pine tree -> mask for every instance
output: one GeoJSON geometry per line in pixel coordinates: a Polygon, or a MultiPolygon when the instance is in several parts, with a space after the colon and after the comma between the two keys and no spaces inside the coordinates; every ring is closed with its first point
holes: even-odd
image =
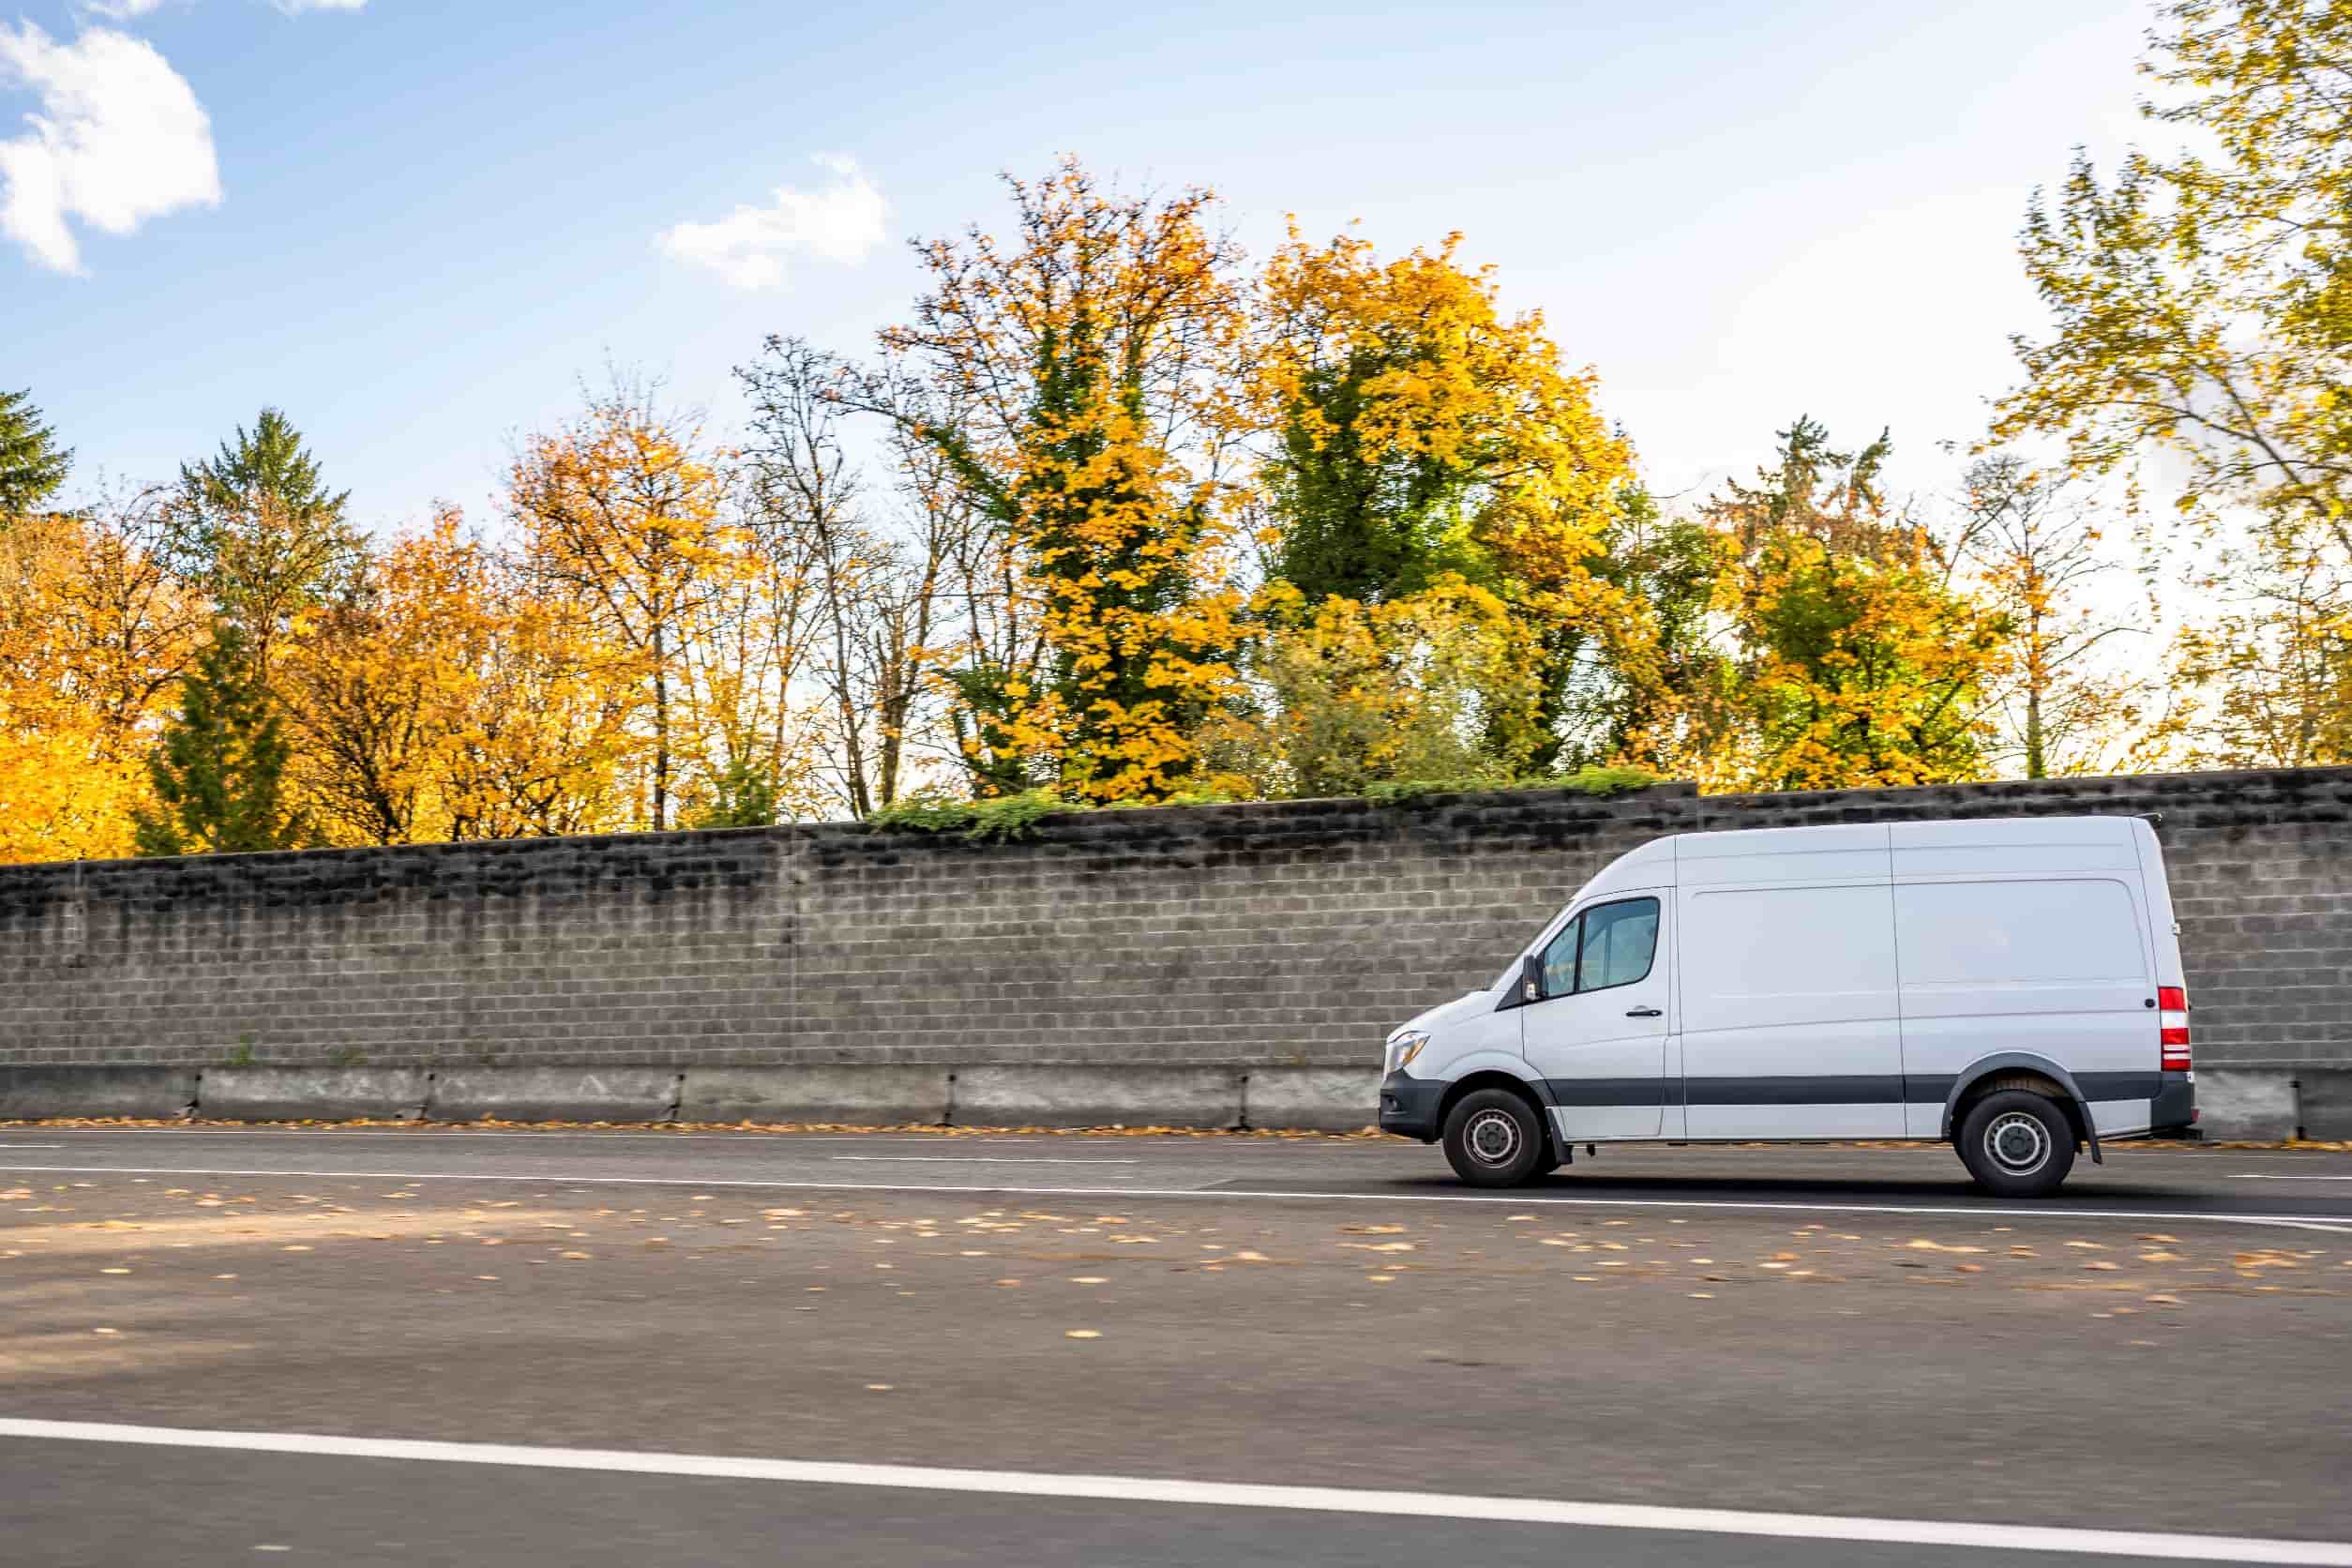
{"type": "Polygon", "coordinates": [[[182,467],[178,493],[172,505],[171,564],[182,579],[208,592],[220,618],[236,626],[245,636],[257,669],[266,678],[279,636],[297,616],[336,597],[357,580],[366,558],[366,543],[344,519],[348,492],[330,492],[321,480],[319,463],[304,447],[302,436],[279,410],[264,408],[250,432],[239,426],[234,443],[223,443],[215,460],[182,467]]]}
{"type": "Polygon", "coordinates": [[[71,467],[72,451],[55,446],[53,430],[42,422],[40,410],[29,400],[29,391],[0,392],[0,519],[32,510],[51,498],[62,486],[71,467]]]}
{"type": "Polygon", "coordinates": [[[142,856],[272,851],[303,847],[310,839],[307,825],[285,803],[284,778],[290,749],[245,636],[233,623],[219,623],[184,684],[181,706],[148,762],[158,810],[137,813],[136,846],[142,856]]]}

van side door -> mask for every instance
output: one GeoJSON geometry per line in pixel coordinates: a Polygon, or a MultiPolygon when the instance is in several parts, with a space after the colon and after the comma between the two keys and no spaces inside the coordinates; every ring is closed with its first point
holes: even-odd
{"type": "Polygon", "coordinates": [[[1679,957],[1681,967],[1681,1074],[1687,1138],[1694,1139],[1901,1137],[1907,1122],[1887,829],[1882,826],[1840,826],[1699,835],[1678,844],[1679,957]]]}
{"type": "Polygon", "coordinates": [[[1540,953],[1540,996],[1519,1006],[1523,1053],[1545,1083],[1560,1133],[1568,1141],[1655,1138],[1662,1133],[1666,1083],[1666,1052],[1671,1000],[1669,944],[1665,939],[1666,900],[1656,893],[1607,894],[1569,918],[1540,953]]]}

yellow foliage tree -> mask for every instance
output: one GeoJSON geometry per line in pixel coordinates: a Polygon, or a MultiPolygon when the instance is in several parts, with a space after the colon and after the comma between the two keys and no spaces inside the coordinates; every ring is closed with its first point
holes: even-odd
{"type": "Polygon", "coordinates": [[[920,248],[929,280],[911,324],[882,334],[897,374],[867,380],[856,395],[944,459],[943,483],[998,531],[1007,569],[1007,616],[1034,626],[1041,656],[1033,668],[1005,664],[975,640],[948,662],[962,753],[979,790],[1010,794],[1043,783],[1093,800],[1151,800],[1199,783],[1198,727],[1235,683],[1242,595],[1231,583],[1232,495],[1224,469],[1234,423],[1227,400],[1244,321],[1229,271],[1233,249],[1206,225],[1212,195],[1197,188],[1165,199],[1113,194],[1070,159],[1042,181],[1007,180],[1018,219],[1009,247],[979,232],[920,248]]]}
{"type": "Polygon", "coordinates": [[[707,676],[699,686],[689,673],[706,621],[722,596],[759,574],[748,534],[729,515],[726,479],[715,457],[701,448],[700,432],[657,409],[643,391],[623,388],[592,400],[584,415],[556,432],[533,439],[514,464],[507,505],[520,531],[524,567],[546,596],[576,605],[609,655],[595,666],[626,702],[642,744],[640,824],[657,831],[677,825],[711,780],[706,773],[714,693],[707,676]]]}
{"type": "Polygon", "coordinates": [[[1636,658],[1646,623],[1638,602],[1602,569],[1634,485],[1631,446],[1600,415],[1592,372],[1565,370],[1540,312],[1505,316],[1489,269],[1467,271],[1456,258],[1461,236],[1383,264],[1368,242],[1346,234],[1319,247],[1302,242],[1295,231],[1264,269],[1258,296],[1261,336],[1246,402],[1268,449],[1262,471],[1274,527],[1271,572],[1316,604],[1333,596],[1367,604],[1415,594],[1452,573],[1486,586],[1507,602],[1527,631],[1541,694],[1535,763],[1548,766],[1560,752],[1573,671],[1603,636],[1618,641],[1620,657],[1636,658]]]}
{"type": "Polygon", "coordinates": [[[1952,587],[1942,550],[1925,528],[1888,508],[1877,481],[1886,437],[1854,454],[1832,451],[1823,427],[1802,417],[1784,436],[1780,460],[1755,488],[1734,482],[1705,511],[1723,541],[1724,568],[1716,588],[1719,611],[1729,621],[1736,648],[1722,692],[1732,712],[1712,727],[1717,749],[1705,760],[1701,782],[1716,788],[1817,789],[1927,784],[1980,777],[1985,772],[1986,688],[2004,657],[2005,623],[1952,587]]]}
{"type": "Polygon", "coordinates": [[[35,513],[0,522],[0,861],[114,857],[132,852],[135,810],[148,799],[144,754],[153,742],[175,683],[201,638],[204,607],[164,570],[157,550],[161,528],[156,496],[102,502],[83,514],[35,513]]]}
{"type": "Polygon", "coordinates": [[[1247,781],[1252,793],[1271,797],[1353,795],[1374,783],[1422,781],[1507,786],[1527,772],[1540,743],[1541,682],[1525,626],[1494,594],[1447,575],[1418,592],[1368,604],[1334,596],[1309,609],[1285,587],[1270,594],[1272,621],[1252,653],[1249,674],[1262,700],[1215,726],[1210,750],[1221,772],[1247,781]]]}

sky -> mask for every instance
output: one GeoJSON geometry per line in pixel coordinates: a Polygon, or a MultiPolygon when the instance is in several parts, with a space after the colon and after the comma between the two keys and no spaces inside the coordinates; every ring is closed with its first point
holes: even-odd
{"type": "Polygon", "coordinates": [[[1806,413],[1855,445],[1891,426],[1898,488],[1948,492],[1956,465],[1938,444],[1974,440],[2013,373],[2008,336],[2042,323],[2013,250],[2031,189],[2061,178],[2076,143],[2105,162],[2145,128],[2133,113],[2148,0],[1613,0],[1373,7],[1306,3],[810,5],[779,0],[16,0],[0,4],[0,388],[27,387],[78,458],[77,486],[167,478],[270,405],[284,408],[370,527],[414,524],[440,499],[490,520],[517,438],[563,418],[612,366],[651,376],[724,430],[743,417],[730,371],[776,332],[862,354],[920,286],[906,240],[1003,223],[1000,174],[1040,175],[1064,151],[1130,184],[1214,187],[1239,239],[1262,257],[1290,216],[1316,239],[1349,225],[1392,254],[1463,231],[1468,260],[1494,264],[1506,309],[1541,309],[1567,360],[1597,370],[1603,409],[1628,430],[1654,490],[1690,499],[1768,459],[1776,430],[1806,413]]]}

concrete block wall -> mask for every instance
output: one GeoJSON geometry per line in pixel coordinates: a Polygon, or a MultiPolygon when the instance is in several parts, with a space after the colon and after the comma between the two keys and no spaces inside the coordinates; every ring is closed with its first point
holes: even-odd
{"type": "Polygon", "coordinates": [[[1981,815],[2116,812],[2158,816],[2183,931],[2201,1063],[2230,1127],[2345,1137],[2352,1052],[2352,768],[1704,798],[1679,785],[1605,801],[1554,792],[1446,796],[1398,807],[1339,799],[1048,818],[1031,840],[1001,844],[837,825],[0,868],[0,1116],[193,1105],[207,1114],[382,1113],[633,1120],[1005,1121],[1358,1125],[1367,1119],[1377,1046],[1396,1020],[1492,976],[1534,927],[1606,860],[1649,837],[1675,831],[1981,815]]]}

